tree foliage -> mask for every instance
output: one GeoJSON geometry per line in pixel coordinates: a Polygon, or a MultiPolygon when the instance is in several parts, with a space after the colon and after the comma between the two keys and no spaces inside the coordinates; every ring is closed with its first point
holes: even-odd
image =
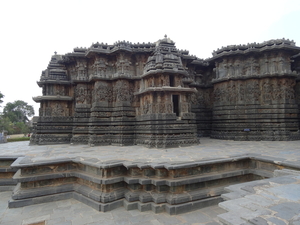
{"type": "Polygon", "coordinates": [[[0,103],[3,103],[3,100],[1,100],[5,97],[4,96],[0,91],[0,103]]]}
{"type": "Polygon", "coordinates": [[[0,132],[2,132],[4,130],[8,132],[8,134],[14,134],[14,124],[8,119],[10,118],[4,117],[3,115],[1,116],[0,117],[0,132]]]}
{"type": "Polygon", "coordinates": [[[29,105],[25,102],[21,100],[17,100],[12,103],[7,103],[3,110],[3,112],[4,116],[9,118],[13,123],[18,122],[25,122],[29,121],[28,117],[30,117],[34,115],[34,110],[33,106],[29,105]]]}
{"type": "Polygon", "coordinates": [[[7,103],[3,110],[3,114],[1,115],[0,116],[0,131],[5,130],[10,134],[26,134],[30,132],[30,129],[28,123],[29,119],[27,118],[34,115],[34,109],[32,106],[25,102],[20,100],[18,100],[11,103],[7,103]]]}

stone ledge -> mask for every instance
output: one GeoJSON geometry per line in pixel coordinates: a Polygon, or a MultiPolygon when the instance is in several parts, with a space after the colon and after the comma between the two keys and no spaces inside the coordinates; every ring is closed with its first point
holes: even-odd
{"type": "Polygon", "coordinates": [[[231,192],[223,195],[221,197],[227,201],[218,204],[219,206],[229,212],[217,216],[223,224],[233,225],[240,224],[266,224],[279,222],[283,224],[296,224],[300,221],[298,216],[300,207],[299,202],[299,191],[300,171],[298,171],[287,169],[275,170],[273,174],[279,177],[276,177],[260,181],[254,181],[230,186],[224,189],[231,192]]]}
{"type": "Polygon", "coordinates": [[[15,200],[9,200],[9,208],[17,208],[27,206],[29,205],[55,201],[68,199],[73,198],[99,211],[106,212],[124,206],[126,210],[138,209],[142,212],[151,210],[156,213],[166,212],[171,215],[175,215],[187,212],[217,204],[223,200],[219,196],[211,198],[199,200],[182,204],[176,205],[171,205],[167,203],[157,204],[152,202],[148,203],[134,202],[129,202],[124,199],[117,200],[113,202],[107,203],[100,203],[85,196],[76,192],[65,192],[67,193],[54,194],[46,196],[36,197],[31,199],[15,200]]]}

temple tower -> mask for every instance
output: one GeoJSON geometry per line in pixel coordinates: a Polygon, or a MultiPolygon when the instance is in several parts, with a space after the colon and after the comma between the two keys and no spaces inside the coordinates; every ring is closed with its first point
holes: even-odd
{"type": "Polygon", "coordinates": [[[184,87],[183,79],[187,77],[188,73],[183,66],[180,52],[176,48],[174,42],[165,36],[165,38],[157,41],[154,52],[150,55],[144,68],[144,72],[141,77],[140,86],[139,90],[134,94],[138,99],[140,105],[136,108],[137,113],[136,130],[136,144],[141,144],[150,147],[173,147],[197,144],[195,114],[191,112],[191,104],[189,101],[191,94],[197,92],[195,88],[184,87]]]}
{"type": "Polygon", "coordinates": [[[33,134],[31,138],[31,144],[48,144],[69,143],[72,136],[73,116],[73,95],[71,81],[65,66],[59,63],[63,56],[55,54],[52,57],[46,70],[42,72],[38,85],[43,88],[43,95],[33,98],[35,101],[40,103],[39,115],[37,124],[34,128],[33,134]]]}
{"type": "Polygon", "coordinates": [[[215,63],[216,67],[216,78],[212,81],[214,85],[214,98],[212,136],[210,137],[215,138],[237,140],[290,140],[299,139],[298,108],[296,102],[294,89],[296,84],[295,80],[297,76],[296,72],[291,70],[291,57],[300,50],[293,41],[278,39],[259,44],[255,43],[246,45],[230,46],[221,49],[215,52],[212,59],[215,63]]]}

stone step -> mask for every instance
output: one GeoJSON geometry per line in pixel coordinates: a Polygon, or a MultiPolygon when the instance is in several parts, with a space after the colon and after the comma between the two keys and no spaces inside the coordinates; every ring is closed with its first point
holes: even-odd
{"type": "Polygon", "coordinates": [[[299,201],[300,197],[299,192],[299,182],[300,180],[299,171],[288,171],[283,170],[274,172],[278,175],[283,175],[283,176],[271,178],[261,181],[254,181],[236,185],[232,185],[225,189],[228,191],[234,191],[224,195],[238,197],[240,194],[240,198],[237,198],[219,203],[219,206],[229,212],[217,216],[223,224],[253,224],[257,225],[262,224],[296,224],[292,221],[299,221],[299,217],[295,217],[295,215],[299,215],[300,210],[299,201]],[[243,196],[239,193],[244,190],[243,196]]]}
{"type": "Polygon", "coordinates": [[[12,163],[16,160],[17,157],[0,157],[0,192],[5,191],[12,191],[17,184],[17,181],[13,179],[14,172],[15,173],[18,169],[17,168],[13,168],[11,167],[12,163]]]}
{"type": "Polygon", "coordinates": [[[185,204],[189,202],[194,202],[199,200],[212,198],[215,197],[219,197],[222,192],[223,192],[224,186],[206,189],[201,189],[194,191],[183,193],[173,194],[167,193],[163,193],[140,191],[131,191],[126,188],[122,188],[111,192],[103,192],[95,190],[87,186],[73,183],[49,187],[43,187],[26,189],[22,189],[19,183],[13,191],[12,200],[21,201],[26,201],[26,199],[38,198],[43,196],[50,195],[60,194],[70,192],[75,192],[84,196],[94,201],[101,203],[109,203],[121,199],[123,199],[129,202],[152,203],[158,204],[165,203],[172,205],[181,205],[185,204]]]}
{"type": "Polygon", "coordinates": [[[36,197],[27,199],[16,200],[12,199],[9,202],[9,208],[15,208],[22,207],[30,205],[68,199],[73,198],[99,211],[106,212],[123,206],[127,210],[132,210],[137,209],[142,212],[151,210],[155,213],[165,212],[171,215],[175,215],[191,211],[210,206],[215,205],[222,201],[221,197],[217,196],[217,197],[208,198],[177,205],[172,205],[165,203],[158,204],[151,202],[146,203],[142,203],[137,201],[133,202],[129,202],[125,199],[120,199],[112,202],[106,203],[101,203],[90,198],[86,196],[76,192],[64,192],[66,193],[61,193],[43,196],[36,197]]]}
{"type": "Polygon", "coordinates": [[[222,194],[221,196],[223,199],[227,201],[228,200],[237,199],[242,197],[249,193],[250,192],[242,191],[244,190],[240,190],[238,191],[233,192],[222,194]]]}
{"type": "Polygon", "coordinates": [[[245,225],[247,221],[244,220],[236,214],[240,213],[238,212],[230,212],[226,213],[218,215],[218,217],[219,221],[226,225],[245,225]]]}

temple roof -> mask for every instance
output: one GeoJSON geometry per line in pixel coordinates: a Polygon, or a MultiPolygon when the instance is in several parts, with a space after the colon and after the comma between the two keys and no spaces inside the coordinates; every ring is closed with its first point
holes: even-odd
{"type": "Polygon", "coordinates": [[[166,36],[168,35],[165,35],[164,38],[159,40],[155,43],[156,45],[157,46],[161,44],[164,44],[175,45],[175,42],[171,40],[171,39],[166,36]]]}
{"type": "Polygon", "coordinates": [[[126,41],[118,41],[111,45],[104,43],[94,43],[88,48],[77,47],[73,49],[73,52],[62,55],[58,63],[67,63],[72,62],[74,57],[90,57],[94,54],[111,54],[115,53],[119,51],[125,51],[131,53],[148,53],[152,54],[156,51],[167,52],[172,51],[170,52],[175,53],[185,59],[195,60],[199,59],[195,56],[189,55],[189,51],[185,50],[180,50],[175,47],[175,42],[165,35],[164,39],[159,39],[157,42],[151,43],[150,42],[146,43],[133,43],[126,41]]]}
{"type": "Polygon", "coordinates": [[[213,57],[208,60],[211,60],[222,57],[222,56],[226,56],[238,54],[246,54],[254,52],[259,52],[272,50],[277,49],[284,49],[291,50],[295,53],[296,53],[300,51],[300,47],[296,46],[294,41],[292,40],[286,39],[282,38],[284,39],[274,39],[260,43],[256,43],[256,42],[244,45],[229,45],[220,49],[218,49],[212,53],[213,57]]]}

